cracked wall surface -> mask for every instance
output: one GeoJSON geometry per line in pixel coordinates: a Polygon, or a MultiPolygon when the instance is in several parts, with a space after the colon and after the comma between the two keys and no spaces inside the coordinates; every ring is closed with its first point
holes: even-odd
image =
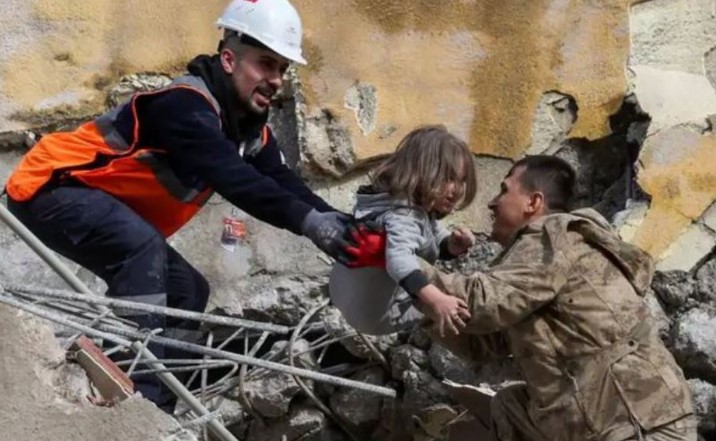
{"type": "Polygon", "coordinates": [[[716,68],[711,60],[716,41],[716,13],[714,2],[710,0],[653,0],[635,5],[631,11],[632,46],[628,65],[632,88],[644,112],[650,115],[651,120],[638,162],[638,182],[651,199],[649,208],[640,218],[632,241],[647,250],[659,260],[658,269],[690,271],[711,252],[716,242],[716,232],[713,228],[711,211],[707,211],[716,199],[716,137],[713,133],[712,119],[716,112],[716,92],[713,81],[716,68]]]}
{"type": "Polygon", "coordinates": [[[148,2],[137,0],[119,2],[104,0],[79,2],[68,0],[5,0],[0,18],[0,131],[16,130],[27,127],[41,115],[72,115],[85,116],[102,110],[104,106],[105,88],[126,73],[152,71],[172,73],[180,72],[193,55],[214,50],[220,34],[213,25],[226,4],[224,0],[204,0],[200,6],[195,2],[183,0],[161,0],[148,2]]]}
{"type": "Polygon", "coordinates": [[[401,0],[392,2],[339,0],[328,3],[317,0],[297,0],[297,4],[305,18],[309,66],[300,72],[308,117],[327,110],[350,130],[357,160],[391,152],[400,138],[418,124],[441,122],[468,141],[476,153],[512,158],[521,156],[530,146],[532,121],[543,94],[554,90],[573,97],[579,109],[578,117],[569,131],[572,137],[601,138],[609,133],[608,117],[618,109],[626,88],[624,69],[629,44],[627,0],[587,1],[578,0],[494,1],[457,0],[449,2],[401,0]],[[367,131],[356,119],[352,107],[345,105],[346,97],[358,82],[374,87],[378,110],[371,121],[376,129],[367,131]]]}

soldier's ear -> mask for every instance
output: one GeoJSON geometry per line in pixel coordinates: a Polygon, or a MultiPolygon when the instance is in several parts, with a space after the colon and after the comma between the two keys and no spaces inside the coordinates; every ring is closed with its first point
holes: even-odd
{"type": "Polygon", "coordinates": [[[532,215],[545,213],[547,208],[545,198],[543,193],[539,191],[531,192],[526,209],[527,214],[532,215]]]}

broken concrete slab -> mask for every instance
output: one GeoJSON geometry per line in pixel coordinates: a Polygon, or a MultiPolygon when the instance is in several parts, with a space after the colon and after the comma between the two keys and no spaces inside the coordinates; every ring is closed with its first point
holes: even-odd
{"type": "Polygon", "coordinates": [[[686,124],[693,124],[705,130],[708,126],[706,120],[709,114],[716,113],[716,91],[705,75],[663,69],[649,66],[635,65],[630,68],[634,73],[635,91],[642,109],[651,116],[651,123],[648,130],[648,134],[652,134],[668,128],[686,124]]]}
{"type": "MultiPolygon", "coordinates": [[[[682,235],[687,234],[683,241],[690,240],[691,235],[700,233],[707,236],[705,231],[692,229],[691,224],[697,221],[716,198],[716,171],[711,167],[704,167],[704,164],[716,163],[716,136],[712,134],[703,135],[694,128],[681,126],[664,130],[647,138],[639,157],[638,184],[651,198],[650,208],[634,237],[632,243],[644,249],[658,259],[670,248],[676,246],[682,235]]],[[[675,262],[666,267],[678,268],[688,266],[675,262]]],[[[706,244],[701,243],[699,247],[704,248],[706,244]]]]}
{"type": "Polygon", "coordinates": [[[133,397],[113,407],[100,407],[90,404],[86,398],[87,390],[72,388],[76,382],[70,379],[83,372],[78,367],[70,376],[67,371],[73,368],[64,362],[64,352],[58,345],[50,328],[45,322],[6,306],[0,306],[0,325],[3,337],[0,341],[0,351],[3,355],[3,360],[0,364],[0,393],[3,397],[0,407],[0,429],[3,439],[14,440],[31,439],[35,441],[49,441],[69,439],[80,441],[166,441],[177,438],[181,431],[184,441],[196,439],[182,431],[176,421],[145,399],[133,397]]]}
{"type": "MultiPolygon", "coordinates": [[[[261,415],[268,418],[278,418],[288,413],[290,404],[295,396],[302,391],[292,375],[282,373],[274,371],[267,371],[246,383],[246,391],[249,401],[254,409],[261,415]]],[[[297,340],[294,345],[293,350],[295,354],[302,354],[295,361],[296,366],[314,370],[318,368],[316,361],[311,353],[303,353],[309,350],[309,343],[304,340],[297,340]]],[[[277,341],[269,352],[285,354],[288,345],[288,341],[277,341]]],[[[304,380],[310,388],[313,382],[304,380]]]]}
{"type": "Polygon", "coordinates": [[[671,0],[650,0],[637,3],[630,8],[629,30],[631,35],[631,45],[629,59],[630,65],[645,65],[667,70],[676,70],[699,75],[704,75],[703,55],[716,45],[716,22],[713,18],[713,4],[711,0],[690,0],[675,2],[671,0]]]}
{"type": "Polygon", "coordinates": [[[695,414],[700,418],[699,431],[705,439],[715,439],[712,437],[716,436],[716,386],[702,380],[696,379],[690,379],[688,382],[692,392],[695,406],[695,414]]]}
{"type": "MultiPolygon", "coordinates": [[[[357,431],[367,435],[370,433],[377,424],[381,416],[381,410],[384,399],[380,396],[363,391],[353,389],[339,388],[330,398],[329,405],[332,411],[342,420],[346,422],[357,431]]],[[[351,377],[352,379],[375,385],[385,385],[387,380],[386,372],[381,367],[373,367],[359,373],[351,377]]]]}
{"type": "Polygon", "coordinates": [[[635,202],[627,203],[627,207],[623,210],[615,214],[613,221],[615,227],[621,239],[628,242],[631,242],[639,229],[648,211],[649,207],[648,202],[641,201],[635,202]]]}
{"type": "Polygon", "coordinates": [[[573,125],[577,118],[577,108],[573,98],[567,95],[557,92],[547,92],[542,97],[535,111],[532,129],[531,144],[529,148],[525,151],[525,155],[552,154],[559,150],[561,144],[566,138],[573,125]]]}
{"type": "Polygon", "coordinates": [[[710,253],[716,245],[716,233],[700,224],[693,224],[659,257],[659,261],[655,268],[660,271],[690,271],[710,253]]]}
{"type": "Polygon", "coordinates": [[[328,418],[320,411],[316,408],[306,404],[296,404],[291,406],[290,413],[286,416],[270,422],[266,425],[255,419],[250,426],[247,439],[254,441],[277,441],[281,440],[292,441],[320,441],[322,438],[322,432],[327,429],[328,418]]]}
{"type": "Polygon", "coordinates": [[[714,306],[716,306],[716,258],[713,257],[699,268],[696,274],[696,291],[698,294],[701,301],[709,303],[714,306]]]}
{"type": "Polygon", "coordinates": [[[686,376],[691,378],[696,377],[716,384],[716,365],[714,361],[716,357],[716,311],[712,308],[701,307],[692,309],[683,314],[676,320],[671,333],[671,348],[675,357],[685,372],[686,376]]]}
{"type": "Polygon", "coordinates": [[[428,353],[431,367],[437,378],[445,380],[450,380],[457,383],[478,384],[478,378],[475,363],[471,363],[458,357],[441,345],[433,344],[428,353]]]}
{"type": "Polygon", "coordinates": [[[716,232],[716,203],[713,203],[704,213],[700,218],[700,222],[712,230],[712,231],[716,232]]]}

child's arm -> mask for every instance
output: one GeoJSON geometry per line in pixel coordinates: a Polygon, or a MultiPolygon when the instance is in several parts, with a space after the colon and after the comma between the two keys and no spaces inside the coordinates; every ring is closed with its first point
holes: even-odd
{"type": "Polygon", "coordinates": [[[385,215],[384,222],[387,236],[386,247],[386,269],[389,275],[412,297],[418,299],[427,306],[431,316],[438,323],[441,336],[443,335],[446,327],[456,334],[465,325],[464,320],[468,320],[470,316],[467,310],[467,305],[460,299],[448,295],[429,283],[425,274],[421,271],[419,262],[416,254],[424,240],[424,233],[421,229],[419,221],[407,215],[392,212],[385,215]]]}
{"type": "Polygon", "coordinates": [[[433,223],[433,228],[439,244],[440,256],[441,260],[448,260],[465,255],[475,243],[475,236],[467,227],[460,226],[451,232],[444,227],[439,221],[435,220],[433,223]]]}

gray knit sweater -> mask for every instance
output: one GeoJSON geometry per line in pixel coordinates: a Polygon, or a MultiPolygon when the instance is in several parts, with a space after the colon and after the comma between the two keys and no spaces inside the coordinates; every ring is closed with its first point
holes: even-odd
{"type": "Polygon", "coordinates": [[[451,234],[442,224],[421,207],[411,206],[408,201],[395,199],[387,193],[367,193],[363,190],[357,194],[357,202],[354,209],[354,217],[358,220],[370,219],[376,221],[384,227],[387,233],[386,254],[386,270],[392,279],[408,292],[411,296],[415,296],[420,289],[428,284],[427,279],[420,270],[418,257],[432,263],[436,261],[446,247],[440,245],[451,234]]]}

